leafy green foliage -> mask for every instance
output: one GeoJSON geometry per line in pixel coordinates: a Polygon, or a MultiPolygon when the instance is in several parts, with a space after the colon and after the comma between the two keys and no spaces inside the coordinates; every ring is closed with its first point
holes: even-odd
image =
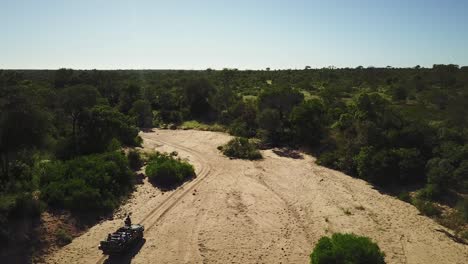
{"type": "Polygon", "coordinates": [[[254,144],[250,143],[248,139],[239,137],[236,137],[228,142],[227,144],[221,147],[220,148],[223,154],[229,157],[244,159],[254,160],[261,159],[262,157],[261,153],[259,152],[254,144]]]}
{"type": "Polygon", "coordinates": [[[466,223],[468,223],[468,197],[465,197],[459,202],[457,206],[462,216],[466,223]]]}
{"type": "Polygon", "coordinates": [[[326,123],[324,106],[320,101],[316,99],[312,99],[303,103],[300,105],[295,107],[292,112],[290,118],[294,132],[296,142],[302,144],[310,146],[314,146],[318,145],[325,135],[325,127],[326,123]]]}
{"type": "Polygon", "coordinates": [[[0,182],[8,180],[10,169],[10,164],[18,153],[25,150],[43,146],[46,140],[46,136],[49,126],[49,115],[40,106],[36,101],[30,99],[35,96],[35,92],[30,87],[24,86],[11,86],[9,87],[0,87],[0,166],[0,182]]]}
{"type": "Polygon", "coordinates": [[[440,209],[435,206],[432,202],[423,200],[423,199],[416,198],[414,202],[413,200],[413,203],[419,211],[423,214],[427,216],[437,216],[441,214],[441,213],[440,209]]]}
{"type": "Polygon", "coordinates": [[[145,171],[151,182],[159,187],[164,189],[173,188],[181,184],[185,181],[194,177],[195,177],[195,172],[193,166],[187,162],[175,157],[175,155],[171,155],[157,152],[157,153],[150,155],[145,171]]]}
{"type": "Polygon", "coordinates": [[[138,134],[137,128],[131,124],[130,118],[108,106],[97,106],[92,108],[87,116],[83,118],[82,131],[79,140],[80,148],[82,153],[99,153],[107,150],[109,145],[114,138],[123,144],[133,146],[137,145],[136,138],[138,134]]]}
{"type": "Polygon", "coordinates": [[[311,264],[323,264],[334,263],[338,264],[357,263],[372,263],[374,264],[385,263],[384,254],[379,248],[377,244],[376,244],[366,237],[357,236],[353,234],[345,234],[335,233],[331,238],[327,237],[322,237],[318,242],[311,255],[311,264]]]}
{"type": "Polygon", "coordinates": [[[199,118],[208,115],[212,112],[212,107],[209,102],[209,98],[213,95],[215,89],[212,85],[207,79],[200,78],[189,81],[184,88],[184,98],[189,110],[190,115],[194,118],[199,118]]]}
{"type": "Polygon", "coordinates": [[[130,111],[133,105],[136,101],[140,99],[141,95],[141,90],[140,86],[134,83],[131,83],[131,84],[124,86],[120,93],[120,100],[119,107],[120,111],[126,114],[130,111]]]}
{"type": "Polygon", "coordinates": [[[393,149],[377,151],[372,147],[364,147],[355,158],[355,160],[359,177],[381,185],[386,184],[402,184],[416,182],[418,176],[424,174],[424,162],[420,157],[420,152],[416,149],[393,149]]]}
{"type": "Polygon", "coordinates": [[[153,117],[152,109],[150,103],[146,100],[138,100],[134,102],[132,107],[130,111],[130,115],[134,116],[136,120],[136,124],[138,127],[147,128],[152,127],[153,117]]]}
{"type": "MultiPolygon", "coordinates": [[[[425,185],[419,196],[423,201],[455,199],[448,204],[453,205],[468,194],[468,68],[455,65],[435,65],[431,68],[416,67],[407,69],[363,67],[340,69],[325,68],[321,69],[266,71],[239,71],[235,69],[196,71],[124,71],[110,71],[61,69],[57,71],[22,71],[0,70],[0,196],[5,196],[34,193],[43,179],[34,171],[49,159],[52,164],[78,159],[80,155],[106,152],[122,147],[142,144],[136,126],[145,127],[153,125],[175,128],[188,121],[189,127],[198,127],[203,123],[220,124],[235,136],[259,138],[263,146],[283,146],[306,147],[316,154],[320,163],[372,182],[382,188],[406,191],[411,186],[425,185]]],[[[75,186],[82,184],[73,179],[75,186]]],[[[462,207],[455,207],[456,211],[462,211],[462,207]]],[[[445,217],[445,213],[436,218],[445,217]]]]}
{"type": "Polygon", "coordinates": [[[0,196],[0,245],[9,241],[10,240],[15,238],[15,234],[10,227],[11,224],[17,222],[22,219],[33,219],[39,216],[42,211],[44,210],[45,206],[42,202],[35,197],[29,192],[13,192],[9,193],[2,193],[0,196]]]}
{"type": "Polygon", "coordinates": [[[134,170],[139,170],[143,165],[143,161],[139,152],[140,151],[134,150],[130,150],[128,154],[127,155],[128,162],[131,169],[134,170]]]}
{"type": "Polygon", "coordinates": [[[57,240],[60,245],[65,245],[70,244],[73,238],[72,237],[65,229],[59,228],[56,232],[56,234],[55,235],[57,240]]]}
{"type": "Polygon", "coordinates": [[[119,203],[120,199],[132,190],[134,181],[134,174],[129,170],[127,159],[122,153],[116,152],[109,152],[111,153],[96,154],[88,156],[84,156],[67,161],[53,161],[42,164],[41,175],[41,198],[50,205],[55,207],[69,209],[75,211],[92,211],[96,212],[109,211],[115,208],[119,203]]]}

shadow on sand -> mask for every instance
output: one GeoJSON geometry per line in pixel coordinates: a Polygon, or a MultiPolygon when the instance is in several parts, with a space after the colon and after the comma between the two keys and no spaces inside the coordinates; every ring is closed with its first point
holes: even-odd
{"type": "Polygon", "coordinates": [[[275,154],[281,157],[286,157],[294,159],[303,159],[303,158],[302,154],[298,151],[285,148],[280,148],[282,149],[277,148],[272,150],[275,154]]]}
{"type": "Polygon", "coordinates": [[[132,260],[138,253],[146,242],[146,238],[145,240],[144,238],[136,244],[127,252],[122,254],[110,256],[103,262],[106,264],[129,264],[133,261],[132,260]]]}

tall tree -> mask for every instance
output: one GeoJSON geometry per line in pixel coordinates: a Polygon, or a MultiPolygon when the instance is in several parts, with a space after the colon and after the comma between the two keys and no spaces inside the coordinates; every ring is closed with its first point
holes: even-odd
{"type": "Polygon", "coordinates": [[[139,127],[143,128],[147,128],[152,126],[153,115],[151,105],[147,100],[139,100],[135,102],[134,102],[129,114],[136,118],[136,125],[139,127]]]}
{"type": "Polygon", "coordinates": [[[14,86],[10,87],[0,87],[0,121],[0,150],[2,174],[6,178],[8,178],[9,172],[9,165],[11,161],[19,151],[40,146],[44,143],[45,136],[47,132],[49,124],[49,116],[40,106],[35,103],[39,100],[34,100],[34,94],[29,87],[21,86],[14,86]]]}
{"type": "Polygon", "coordinates": [[[82,85],[78,85],[76,86],[72,86],[65,89],[62,94],[62,102],[65,112],[69,114],[72,122],[72,135],[74,143],[74,147],[75,153],[79,153],[78,135],[79,131],[77,131],[78,123],[80,119],[87,110],[96,105],[99,97],[99,93],[96,88],[92,86],[82,85]]]}

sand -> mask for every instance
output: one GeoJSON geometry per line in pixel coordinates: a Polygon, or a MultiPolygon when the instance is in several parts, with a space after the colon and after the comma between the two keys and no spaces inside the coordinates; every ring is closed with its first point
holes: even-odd
{"type": "Polygon", "coordinates": [[[454,242],[445,234],[436,230],[447,230],[429,218],[421,215],[416,208],[393,197],[381,193],[364,181],[356,179],[339,172],[316,165],[314,157],[300,153],[289,157],[275,150],[261,151],[265,159],[258,161],[233,160],[223,156],[216,148],[229,140],[230,136],[222,133],[188,130],[156,130],[148,133],[140,133],[144,140],[144,150],[177,151],[181,157],[194,164],[198,177],[173,191],[162,192],[146,181],[137,187],[131,198],[116,213],[113,220],[105,221],[91,228],[83,235],[74,239],[72,243],[46,257],[48,263],[308,263],[310,253],[320,237],[337,232],[350,232],[372,238],[385,253],[387,263],[468,263],[468,246],[454,242]],[[145,240],[128,255],[115,259],[109,259],[98,250],[99,241],[122,224],[124,215],[131,211],[133,222],[145,225],[145,240]]]}

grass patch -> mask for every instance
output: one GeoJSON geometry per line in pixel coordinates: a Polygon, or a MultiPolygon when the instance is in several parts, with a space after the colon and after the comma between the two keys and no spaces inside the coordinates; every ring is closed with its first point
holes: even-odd
{"type": "Polygon", "coordinates": [[[314,99],[320,99],[320,96],[312,94],[308,91],[303,90],[299,91],[304,95],[304,100],[306,101],[314,99]]]}
{"type": "Polygon", "coordinates": [[[243,95],[242,97],[244,102],[250,101],[254,101],[257,100],[258,96],[254,95],[243,95]]]}
{"type": "Polygon", "coordinates": [[[254,144],[250,142],[247,138],[237,137],[228,142],[225,146],[219,146],[218,149],[225,155],[229,157],[236,158],[252,160],[257,160],[262,158],[261,154],[254,144]]]}
{"type": "Polygon", "coordinates": [[[181,129],[188,130],[192,129],[195,130],[208,131],[223,132],[227,130],[221,125],[216,123],[212,124],[199,123],[201,122],[194,120],[193,120],[189,120],[191,121],[184,121],[180,126],[181,129]]]}

